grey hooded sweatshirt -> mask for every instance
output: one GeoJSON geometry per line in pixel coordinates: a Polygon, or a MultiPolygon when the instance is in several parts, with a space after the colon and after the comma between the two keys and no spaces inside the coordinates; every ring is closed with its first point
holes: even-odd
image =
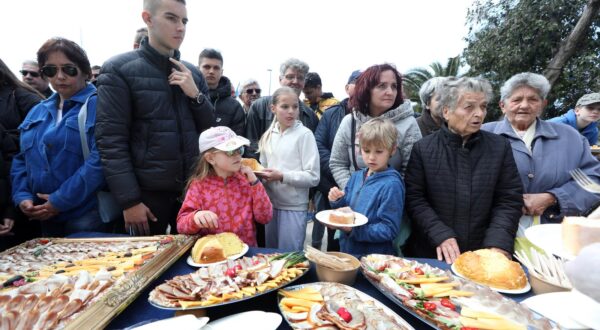
{"type": "MultiPolygon", "coordinates": [[[[352,120],[351,116],[354,115],[356,122],[355,134],[357,134],[361,126],[373,117],[358,112],[354,109],[352,113],[345,116],[340,125],[334,140],[330,160],[330,168],[334,178],[340,189],[344,189],[352,173],[356,170],[353,164],[352,157],[352,149],[351,128],[352,120]]],[[[403,177],[408,162],[413,144],[422,137],[419,127],[415,118],[410,101],[408,99],[397,108],[386,112],[379,117],[381,118],[390,119],[394,124],[398,130],[397,151],[390,160],[389,165],[399,171],[403,177]]],[[[358,138],[354,138],[355,145],[356,161],[360,168],[365,168],[366,164],[361,157],[358,138]]]]}

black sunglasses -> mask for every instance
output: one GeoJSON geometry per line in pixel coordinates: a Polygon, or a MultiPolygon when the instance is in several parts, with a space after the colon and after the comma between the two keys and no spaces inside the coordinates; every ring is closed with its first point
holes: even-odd
{"type": "MultiPolygon", "coordinates": [[[[47,65],[42,68],[41,71],[44,75],[51,78],[55,76],[56,75],[58,71],[58,67],[54,65],[47,65]]],[[[60,67],[63,73],[71,77],[73,77],[77,76],[78,72],[78,71],[77,67],[70,65],[66,65],[60,67]]]]}
{"type": "Polygon", "coordinates": [[[24,70],[20,70],[20,72],[24,77],[28,75],[28,74],[35,78],[39,77],[40,75],[40,73],[35,71],[24,70]]]}
{"type": "Polygon", "coordinates": [[[255,94],[253,93],[259,94],[261,93],[261,89],[247,89],[245,92],[248,94],[255,94]]]}

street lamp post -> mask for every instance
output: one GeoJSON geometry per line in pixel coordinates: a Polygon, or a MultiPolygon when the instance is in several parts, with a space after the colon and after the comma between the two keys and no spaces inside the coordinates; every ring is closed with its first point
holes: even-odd
{"type": "Polygon", "coordinates": [[[269,81],[268,94],[270,97],[271,93],[271,89],[272,69],[271,70],[270,68],[266,70],[269,72],[269,81]]]}

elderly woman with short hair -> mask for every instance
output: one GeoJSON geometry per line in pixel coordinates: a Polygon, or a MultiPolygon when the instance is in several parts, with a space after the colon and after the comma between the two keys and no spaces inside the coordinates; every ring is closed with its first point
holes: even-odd
{"type": "Polygon", "coordinates": [[[407,255],[416,257],[437,258],[451,264],[464,251],[486,248],[495,249],[509,257],[513,251],[514,240],[523,203],[521,183],[509,143],[505,138],[479,130],[486,115],[486,107],[492,96],[491,87],[487,80],[465,77],[446,84],[442,90],[440,101],[445,122],[439,130],[423,138],[414,145],[405,177],[406,191],[406,209],[411,220],[413,231],[407,247],[407,255]]]}
{"type": "Polygon", "coordinates": [[[426,136],[438,130],[444,121],[440,104],[440,98],[441,94],[440,91],[444,83],[449,79],[456,79],[453,77],[433,77],[425,82],[421,87],[419,91],[419,96],[421,101],[422,111],[421,116],[417,119],[417,123],[421,131],[422,136],[426,136]]]}
{"type": "Polygon", "coordinates": [[[542,121],[539,117],[547,103],[546,97],[550,89],[549,81],[542,75],[527,72],[515,75],[505,82],[501,89],[500,107],[505,116],[504,120],[485,124],[483,129],[506,137],[510,142],[524,190],[524,206],[519,228],[521,232],[529,226],[536,223],[557,222],[565,215],[583,215],[600,201],[600,197],[581,189],[571,178],[568,172],[579,167],[596,181],[600,181],[600,164],[590,153],[588,141],[574,129],[564,124],[542,121]]]}

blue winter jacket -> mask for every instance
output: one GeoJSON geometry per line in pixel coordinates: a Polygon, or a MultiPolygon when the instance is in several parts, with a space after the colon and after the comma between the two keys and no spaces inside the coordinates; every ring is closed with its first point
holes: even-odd
{"type": "Polygon", "coordinates": [[[596,145],[598,142],[598,130],[597,123],[593,122],[588,125],[581,130],[577,129],[577,120],[575,112],[573,108],[563,115],[559,117],[552,118],[547,121],[551,122],[560,123],[566,124],[574,128],[579,131],[579,133],[587,139],[590,145],[596,145]]]}
{"type": "Polygon", "coordinates": [[[393,241],[399,232],[404,206],[405,187],[402,178],[396,170],[391,167],[384,171],[373,174],[365,179],[368,168],[354,172],[344,190],[345,194],[343,198],[331,203],[332,207],[337,208],[345,206],[349,206],[355,211],[364,215],[368,218],[368,224],[353,228],[349,235],[342,232],[340,239],[341,252],[360,255],[375,253],[395,255],[393,241]]]}
{"type": "Polygon", "coordinates": [[[82,106],[90,95],[96,92],[95,86],[88,83],[86,87],[64,102],[62,120],[56,125],[59,96],[56,92],[48,99],[33,107],[19,128],[20,132],[20,153],[14,158],[11,171],[13,183],[13,202],[18,205],[25,200],[31,200],[37,205],[45,202],[36,197],[37,193],[49,194],[50,203],[61,212],[53,220],[62,221],[76,218],[97,207],[96,193],[105,183],[99,156],[94,137],[94,129],[96,114],[96,96],[89,100],[87,110],[87,120],[85,126],[88,146],[90,151],[89,158],[84,161],[80,139],[77,117],[82,106]]]}

